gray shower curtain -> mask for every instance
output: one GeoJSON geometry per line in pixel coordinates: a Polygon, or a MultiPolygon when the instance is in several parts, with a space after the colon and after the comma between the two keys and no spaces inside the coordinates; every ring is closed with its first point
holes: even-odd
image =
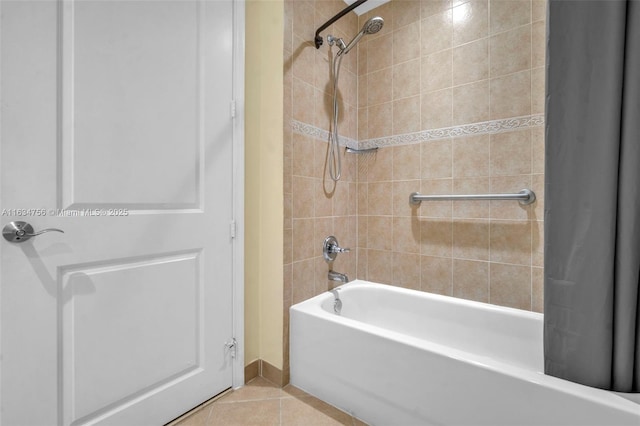
{"type": "Polygon", "coordinates": [[[591,386],[624,392],[640,392],[640,302],[639,298],[640,260],[640,0],[583,1],[549,0],[547,59],[546,146],[544,353],[545,373],[591,386]]]}

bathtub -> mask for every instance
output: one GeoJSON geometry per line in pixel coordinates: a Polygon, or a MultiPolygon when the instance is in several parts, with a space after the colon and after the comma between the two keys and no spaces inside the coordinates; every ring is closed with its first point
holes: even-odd
{"type": "Polygon", "coordinates": [[[292,384],[372,425],[640,425],[640,401],[632,401],[636,394],[618,394],[580,385],[543,374],[542,315],[534,313],[362,281],[355,281],[338,288],[343,305],[339,315],[334,312],[334,296],[328,292],[290,307],[290,368],[292,384]]]}

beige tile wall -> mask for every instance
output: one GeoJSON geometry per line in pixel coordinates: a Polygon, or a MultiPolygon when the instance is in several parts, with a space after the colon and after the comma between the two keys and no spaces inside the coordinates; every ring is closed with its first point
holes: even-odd
{"type": "MultiPolygon", "coordinates": [[[[326,291],[328,266],[321,257],[321,244],[325,236],[335,234],[343,247],[357,247],[357,251],[340,256],[333,269],[358,278],[525,309],[542,311],[544,144],[542,127],[498,134],[470,136],[380,149],[376,155],[343,156],[343,179],[335,186],[327,176],[326,163],[327,143],[292,131],[290,123],[293,119],[328,131],[331,113],[330,53],[326,44],[317,51],[312,43],[315,29],[344,7],[343,1],[285,0],[284,57],[284,192],[285,196],[284,251],[284,374],[288,382],[288,309],[292,304],[326,291]],[[413,209],[407,199],[413,190],[431,194],[454,193],[516,192],[528,186],[537,193],[539,202],[526,208],[515,202],[432,202],[413,209]]],[[[344,60],[340,77],[341,135],[361,140],[544,112],[544,66],[545,0],[395,0],[359,18],[352,12],[323,32],[350,40],[369,16],[380,15],[386,22],[379,34],[367,36],[344,60]]]]}
{"type": "MultiPolygon", "coordinates": [[[[289,307],[293,304],[326,291],[329,285],[326,277],[330,266],[322,259],[322,242],[327,235],[336,235],[342,247],[355,247],[357,227],[357,188],[356,157],[343,156],[342,178],[337,185],[329,178],[326,166],[328,142],[293,132],[290,123],[292,119],[329,131],[332,112],[332,84],[330,78],[330,50],[326,43],[318,51],[313,44],[316,29],[347,5],[341,0],[325,1],[311,1],[293,0],[285,2],[284,55],[284,213],[285,218],[284,229],[284,364],[285,383],[288,382],[288,345],[289,307]]],[[[357,55],[355,50],[344,56],[340,73],[339,94],[341,112],[339,124],[340,135],[353,139],[357,139],[357,55]]],[[[357,16],[352,12],[323,32],[323,36],[331,34],[348,42],[357,32],[357,16]]],[[[356,275],[355,249],[353,254],[341,255],[332,267],[354,279],[356,275]]]]}
{"type": "MultiPolygon", "coordinates": [[[[542,275],[544,172],[544,143],[542,127],[506,132],[430,141],[419,144],[382,148],[376,154],[360,157],[358,167],[358,278],[529,310],[542,311],[542,275]],[[516,202],[494,201],[430,202],[413,209],[407,202],[412,191],[428,194],[461,193],[516,192],[525,187],[533,189],[539,199],[534,205],[522,207],[516,202]]],[[[385,18],[384,30],[363,40],[358,49],[358,139],[362,140],[484,121],[544,113],[544,71],[545,3],[537,0],[480,0],[460,1],[438,0],[394,0],[360,17],[360,25],[375,14],[385,18]]]]}
{"type": "Polygon", "coordinates": [[[360,26],[372,16],[379,15],[385,19],[385,25],[379,33],[365,37],[358,47],[358,138],[362,140],[424,130],[497,119],[544,113],[544,67],[545,5],[543,0],[470,0],[466,1],[430,0],[394,0],[359,17],[360,26]]]}

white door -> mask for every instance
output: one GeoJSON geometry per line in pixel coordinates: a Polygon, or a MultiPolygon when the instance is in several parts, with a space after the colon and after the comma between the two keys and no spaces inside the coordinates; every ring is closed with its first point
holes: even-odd
{"type": "Polygon", "coordinates": [[[13,221],[27,221],[36,229],[59,228],[65,233],[49,232],[16,244],[0,238],[1,425],[161,425],[232,385],[231,352],[224,344],[232,339],[232,176],[232,121],[229,107],[232,97],[233,9],[232,1],[146,0],[0,1],[1,82],[1,227],[13,221]]]}

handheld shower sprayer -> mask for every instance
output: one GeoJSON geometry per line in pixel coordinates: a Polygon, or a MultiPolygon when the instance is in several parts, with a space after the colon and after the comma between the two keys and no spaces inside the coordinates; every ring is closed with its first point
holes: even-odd
{"type": "Polygon", "coordinates": [[[360,40],[364,35],[374,34],[378,32],[383,28],[384,22],[383,18],[377,16],[367,20],[358,34],[347,44],[345,48],[340,50],[339,54],[345,54],[349,52],[360,40]]]}
{"type": "Polygon", "coordinates": [[[328,161],[329,173],[332,180],[336,182],[341,178],[341,159],[339,151],[338,119],[339,113],[338,98],[337,94],[339,73],[343,55],[347,54],[361,39],[365,35],[378,33],[383,26],[384,22],[383,18],[376,16],[366,21],[362,28],[350,42],[346,46],[342,39],[331,36],[327,36],[327,41],[330,46],[337,44],[339,50],[336,54],[332,65],[333,91],[333,115],[332,126],[329,139],[328,161]]]}

